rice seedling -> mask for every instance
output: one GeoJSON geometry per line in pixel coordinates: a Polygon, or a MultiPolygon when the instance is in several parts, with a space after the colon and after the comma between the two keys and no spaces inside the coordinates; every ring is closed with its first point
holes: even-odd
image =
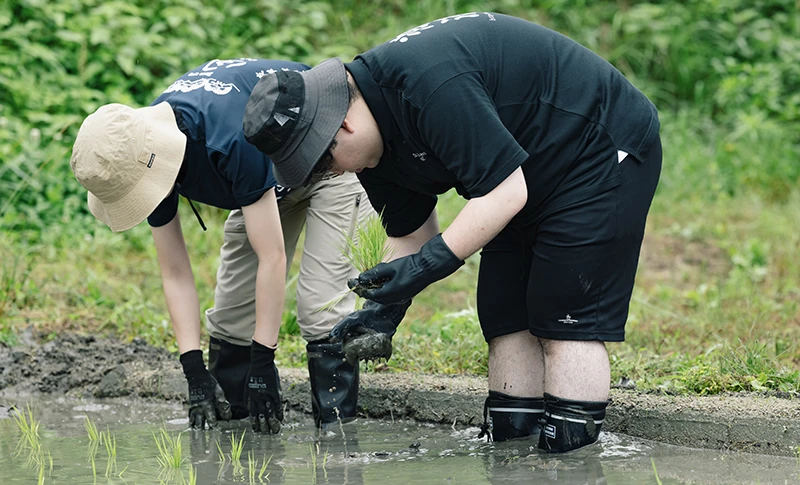
{"type": "Polygon", "coordinates": [[[256,477],[256,469],[258,464],[258,460],[254,458],[252,451],[248,451],[248,471],[249,483],[254,484],[256,477]]]}
{"type": "Polygon", "coordinates": [[[116,442],[116,438],[110,431],[108,427],[105,433],[101,432],[101,441],[104,443],[107,454],[107,461],[105,475],[106,477],[110,477],[116,470],[117,466],[116,461],[117,453],[116,442]]]}
{"type": "Polygon", "coordinates": [[[340,249],[348,262],[361,272],[365,271],[375,266],[386,259],[391,255],[391,250],[386,244],[388,238],[380,216],[371,216],[364,223],[360,224],[356,227],[355,234],[351,237],[346,237],[344,247],[340,249]]]}
{"type": "Polygon", "coordinates": [[[189,466],[188,483],[190,485],[196,485],[197,483],[197,473],[195,469],[190,462],[189,466]]]}
{"type": "Polygon", "coordinates": [[[223,465],[226,461],[226,456],[222,449],[221,448],[219,441],[215,441],[215,443],[218,451],[219,463],[223,465]]]}
{"type": "Polygon", "coordinates": [[[327,461],[329,454],[329,448],[326,448],[326,452],[323,456],[322,465],[322,469],[324,474],[324,478],[327,483],[328,481],[328,476],[326,466],[327,461]]]}
{"type": "Polygon", "coordinates": [[[313,472],[312,477],[312,484],[316,484],[317,480],[317,462],[316,455],[315,453],[313,444],[309,444],[310,452],[311,456],[312,472],[313,472]]]}
{"type": "Polygon", "coordinates": [[[662,483],[659,477],[656,467],[655,462],[653,458],[651,458],[651,462],[657,485],[662,485],[662,483]]]}
{"type": "Polygon", "coordinates": [[[182,456],[182,445],[180,433],[173,437],[165,428],[161,428],[158,433],[153,432],[153,436],[157,447],[158,453],[157,460],[161,467],[167,469],[180,469],[185,459],[182,456]]]}
{"type": "Polygon", "coordinates": [[[230,438],[231,444],[231,448],[230,457],[232,462],[240,462],[242,454],[243,448],[243,442],[246,431],[245,429],[237,442],[237,440],[234,432],[230,438]]]}
{"type": "Polygon", "coordinates": [[[90,443],[100,442],[102,438],[102,432],[98,430],[96,424],[87,416],[84,421],[84,426],[87,432],[90,443]]]}
{"type": "MultiPolygon", "coordinates": [[[[345,241],[340,250],[348,262],[360,272],[366,271],[388,258],[391,254],[391,249],[386,244],[388,238],[380,216],[372,216],[359,225],[349,234],[345,234],[345,241]]],[[[316,311],[320,312],[331,310],[353,290],[349,289],[316,311]]]]}
{"type": "Polygon", "coordinates": [[[270,474],[266,472],[266,470],[274,455],[269,455],[271,456],[267,459],[265,455],[264,460],[264,462],[263,462],[258,474],[258,478],[261,480],[262,479],[268,479],[269,475],[270,474]]]}
{"type": "Polygon", "coordinates": [[[39,429],[40,423],[36,418],[32,406],[28,403],[24,411],[16,407],[13,408],[14,411],[12,415],[15,423],[22,434],[22,437],[17,447],[19,452],[23,448],[27,448],[33,453],[38,454],[41,450],[41,440],[39,434],[39,429]]]}

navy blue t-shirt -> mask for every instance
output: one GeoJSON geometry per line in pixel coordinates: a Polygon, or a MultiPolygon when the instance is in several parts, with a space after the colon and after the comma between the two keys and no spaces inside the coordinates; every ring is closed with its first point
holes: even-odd
{"type": "Polygon", "coordinates": [[[230,60],[213,60],[186,73],[165,90],[151,105],[166,101],[172,106],[179,127],[188,139],[184,157],[185,173],[179,185],[155,210],[148,218],[148,223],[155,227],[165,225],[176,216],[178,205],[178,195],[222,209],[236,209],[255,203],[268,190],[277,184],[272,172],[271,159],[245,140],[242,129],[242,121],[247,101],[253,88],[264,74],[280,70],[306,71],[310,67],[296,62],[243,58],[230,60]]]}
{"type": "Polygon", "coordinates": [[[420,25],[366,52],[346,65],[377,121],[385,145],[384,154],[376,168],[363,170],[358,176],[376,210],[382,212],[388,234],[403,237],[422,225],[436,205],[436,196],[454,187],[465,199],[486,195],[521,166],[528,186],[528,204],[514,220],[523,220],[536,210],[559,183],[607,154],[624,151],[638,158],[658,136],[659,122],[655,106],[608,62],[576,42],[556,32],[521,19],[494,13],[480,12],[455,15],[420,25]]]}

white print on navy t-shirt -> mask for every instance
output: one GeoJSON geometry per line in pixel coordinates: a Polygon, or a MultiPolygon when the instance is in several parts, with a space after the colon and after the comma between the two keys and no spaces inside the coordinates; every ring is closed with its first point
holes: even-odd
{"type": "MultiPolygon", "coordinates": [[[[435,27],[436,23],[441,24],[445,24],[451,21],[456,21],[468,18],[477,18],[481,16],[481,13],[471,12],[472,13],[467,13],[449,16],[441,19],[418,26],[399,35],[388,43],[398,42],[403,43],[407,42],[411,37],[419,35],[424,31],[435,27]]],[[[496,19],[492,13],[483,13],[488,17],[490,21],[496,21],[496,19]]]]}
{"type": "MultiPolygon", "coordinates": [[[[264,70],[260,70],[260,71],[255,73],[255,74],[259,79],[268,74],[272,74],[277,72],[277,70],[270,68],[271,69],[264,70]]],[[[290,71],[290,69],[286,68],[281,68],[282,71],[286,72],[290,71]]],[[[292,71],[300,73],[301,72],[303,72],[299,70],[291,70],[292,71]]]]}
{"type": "Polygon", "coordinates": [[[256,61],[259,59],[249,58],[238,58],[240,59],[226,60],[215,59],[210,61],[201,68],[200,71],[194,71],[187,73],[187,77],[206,76],[211,76],[215,70],[221,67],[229,68],[242,66],[251,61],[256,61]]]}
{"type": "Polygon", "coordinates": [[[241,92],[235,84],[231,83],[225,83],[213,78],[200,78],[202,79],[192,80],[179,79],[166,89],[163,93],[169,93],[178,91],[183,93],[187,93],[193,91],[201,89],[211,92],[217,95],[225,95],[229,93],[235,88],[237,92],[241,92]]]}

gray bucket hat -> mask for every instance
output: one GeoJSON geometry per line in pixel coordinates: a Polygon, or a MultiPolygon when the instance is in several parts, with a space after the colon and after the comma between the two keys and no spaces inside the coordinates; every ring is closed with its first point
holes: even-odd
{"type": "Polygon", "coordinates": [[[334,58],[324,61],[312,69],[303,72],[281,71],[267,74],[261,78],[253,90],[247,104],[243,120],[243,129],[246,140],[272,159],[275,175],[279,184],[292,188],[303,186],[309,178],[313,167],[326,151],[344,121],[349,105],[349,96],[345,69],[341,59],[334,58]]]}

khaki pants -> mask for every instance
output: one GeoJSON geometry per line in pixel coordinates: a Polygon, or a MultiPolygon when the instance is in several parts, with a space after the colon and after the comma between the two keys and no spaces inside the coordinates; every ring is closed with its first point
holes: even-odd
{"type": "MultiPolygon", "coordinates": [[[[297,286],[297,319],[303,336],[308,342],[325,338],[334,325],[355,308],[355,295],[350,293],[331,310],[321,312],[317,311],[346,291],[346,280],[357,275],[357,270],[350,265],[342,254],[346,234],[352,234],[358,222],[374,213],[362,187],[354,173],[341,176],[292,191],[278,203],[287,258],[287,275],[289,271],[302,228],[307,227],[297,286]]],[[[244,218],[240,210],[233,210],[224,225],[224,242],[220,252],[221,260],[217,275],[214,306],[206,311],[207,330],[211,336],[238,345],[250,345],[255,326],[255,284],[258,261],[246,235],[244,218]]]]}

